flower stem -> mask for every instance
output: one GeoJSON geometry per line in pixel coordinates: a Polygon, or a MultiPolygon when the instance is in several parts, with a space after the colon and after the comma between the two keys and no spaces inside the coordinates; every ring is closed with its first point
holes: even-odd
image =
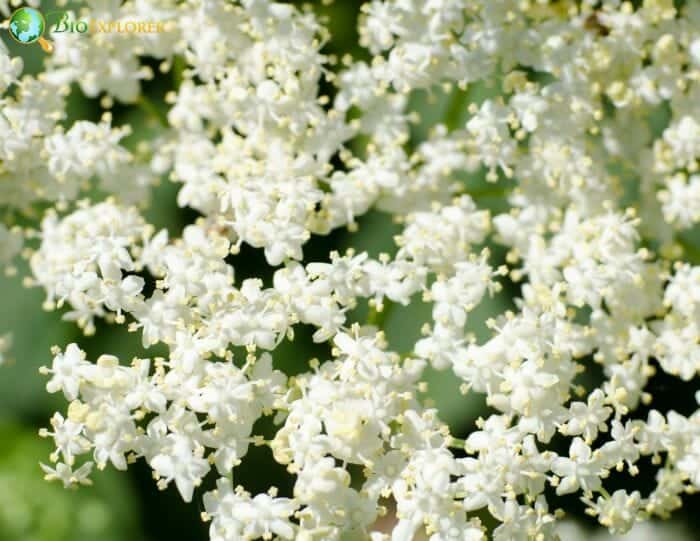
{"type": "Polygon", "coordinates": [[[466,444],[466,440],[465,440],[453,437],[455,436],[450,436],[450,442],[449,446],[450,448],[459,449],[464,449],[466,444]]]}

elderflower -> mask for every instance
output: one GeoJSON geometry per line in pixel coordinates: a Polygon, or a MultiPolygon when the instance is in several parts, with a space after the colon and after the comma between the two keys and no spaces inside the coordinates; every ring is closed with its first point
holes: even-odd
{"type": "MultiPolygon", "coordinates": [[[[0,261],[12,275],[18,254],[29,260],[28,285],[43,288],[46,310],[58,310],[87,334],[99,333],[103,322],[126,326],[145,352],[130,360],[87,353],[80,341],[55,348],[44,369],[47,393],[61,393],[67,404],[40,433],[56,445],[42,471],[65,486],[89,484],[94,471],[144,461],[161,490],[173,485],[184,501],[202,505],[212,541],[265,539],[406,541],[576,539],[582,535],[562,519],[559,496],[573,495],[610,534],[655,538],[657,525],[647,519],[666,518],[700,487],[700,411],[667,411],[655,402],[653,378],[660,376],[695,385],[700,371],[700,262],[692,231],[700,219],[700,13],[693,2],[552,2],[472,0],[367,0],[358,11],[358,57],[331,53],[334,38],[314,8],[266,0],[135,0],[123,3],[88,1],[70,14],[116,22],[141,18],[162,23],[167,31],[151,34],[53,32],[54,50],[40,75],[22,75],[23,63],[0,48],[0,200],[9,217],[0,227],[0,261]],[[454,437],[424,392],[431,369],[447,372],[465,393],[489,406],[462,439],[454,437]],[[319,255],[314,237],[365,228],[363,216],[373,210],[392,218],[393,246],[384,253],[352,248],[319,255]],[[265,446],[294,479],[292,489],[251,494],[238,482],[236,468],[246,468],[250,446],[265,446]],[[156,227],[149,192],[161,180],[178,188],[174,203],[197,215],[181,229],[156,227]],[[323,354],[282,369],[280,344],[299,339],[305,326],[323,354]],[[384,331],[394,305],[425,317],[419,339],[384,331]],[[77,120],[66,112],[71,92],[99,99],[100,121],[77,120]],[[656,468],[654,482],[642,491],[630,486],[609,492],[611,474],[629,480],[650,465],[656,468]],[[159,122],[153,133],[128,126],[119,110],[139,107],[159,122]],[[167,91],[156,106],[149,99],[154,60],[167,91]],[[237,262],[255,251],[270,268],[247,274],[237,262]],[[506,297],[500,312],[482,322],[488,299],[506,297]],[[132,150],[131,135],[145,138],[132,150]],[[427,103],[421,119],[415,103],[427,103]]],[[[0,341],[0,363],[11,341],[0,341]]]]}

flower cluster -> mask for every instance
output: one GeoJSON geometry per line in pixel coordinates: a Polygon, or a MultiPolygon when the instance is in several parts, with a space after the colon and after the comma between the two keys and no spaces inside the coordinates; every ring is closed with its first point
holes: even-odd
{"type": "MultiPolygon", "coordinates": [[[[32,283],[47,290],[46,308],[69,307],[64,316],[91,334],[99,317],[141,334],[142,346],[164,345],[168,355],[122,362],[109,353],[90,360],[76,343],[55,351],[46,390],[63,393],[70,406],[42,432],[57,444],[45,472],[66,485],[88,483],[93,465],[123,469],[140,458],[150,466],[161,489],[172,483],[187,502],[209,474],[217,477],[216,488],[202,495],[212,541],[267,539],[409,541],[425,533],[431,541],[558,539],[561,495],[577,494],[589,514],[613,534],[624,534],[645,519],[668,517],[700,483],[700,412],[658,411],[647,384],[659,372],[689,383],[700,374],[700,261],[687,233],[700,219],[700,11],[696,2],[642,1],[369,0],[359,16],[359,41],[372,60],[339,59],[325,50],[332,37],[312,10],[266,0],[137,0],[124,3],[87,2],[88,7],[109,21],[140,17],[171,23],[170,33],[144,36],[61,36],[44,76],[19,78],[21,65],[0,51],[0,89],[15,92],[1,99],[0,201],[23,211],[42,200],[61,204],[45,213],[30,256],[32,283]],[[63,127],[63,87],[72,82],[104,105],[144,103],[139,81],[153,76],[145,57],[157,58],[162,72],[176,71],[164,128],[144,159],[119,144],[129,127],[81,121],[63,127]],[[310,238],[345,226],[352,232],[370,208],[392,215],[400,228],[392,254],[332,253],[323,261],[304,261],[304,246],[310,238]],[[482,397],[490,410],[464,439],[455,438],[425,396],[427,367],[452,371],[463,392],[482,397]],[[179,234],[155,229],[135,208],[159,174],[180,185],[177,201],[200,215],[179,234]],[[293,492],[251,494],[233,478],[251,445],[265,445],[295,478],[293,492]],[[430,303],[432,314],[409,352],[398,352],[382,329],[383,315],[395,304],[406,305],[430,303]],[[295,376],[280,370],[276,350],[302,324],[313,327],[313,341],[330,343],[328,359],[299,360],[295,376]],[[418,142],[411,99],[423,93],[446,95],[448,116],[418,142]],[[472,312],[485,298],[514,290],[513,308],[487,321],[491,336],[476,340],[472,312]],[[236,278],[235,259],[243,244],[262,251],[273,271],[272,280],[236,278]],[[650,461],[656,469],[656,484],[650,492],[606,489],[608,476],[633,476],[650,461]],[[95,178],[109,198],[72,204],[95,178]],[[255,432],[262,417],[275,427],[271,437],[255,432]],[[395,517],[390,534],[379,525],[388,513],[395,517]],[[355,308],[367,306],[370,317],[358,322],[355,308]],[[475,87],[491,87],[489,97],[476,98],[475,87]],[[479,519],[487,513],[496,521],[492,529],[479,519]]],[[[0,228],[0,261],[21,250],[14,229],[0,228]]]]}

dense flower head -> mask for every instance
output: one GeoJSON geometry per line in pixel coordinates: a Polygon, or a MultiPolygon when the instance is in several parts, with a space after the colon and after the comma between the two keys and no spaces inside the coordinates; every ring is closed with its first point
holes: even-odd
{"type": "MultiPolygon", "coordinates": [[[[700,11],[694,2],[618,1],[369,0],[361,9],[358,32],[365,60],[328,54],[329,31],[312,9],[264,0],[136,0],[125,3],[87,1],[83,10],[108,21],[139,17],[170,23],[170,31],[153,35],[92,34],[55,36],[55,51],[41,76],[22,75],[22,63],[0,48],[0,202],[18,215],[43,217],[34,231],[0,224],[0,261],[9,267],[21,251],[30,260],[30,284],[46,290],[46,309],[66,308],[63,317],[93,334],[100,319],[127,326],[146,348],[159,344],[168,354],[121,360],[107,352],[92,359],[75,343],[56,349],[45,372],[48,393],[62,393],[69,405],[40,433],[57,444],[44,472],[67,486],[89,483],[92,470],[146,461],[160,489],[173,483],[185,501],[202,498],[212,541],[263,539],[410,541],[424,534],[431,541],[582,539],[575,526],[561,522],[560,496],[576,493],[590,515],[616,536],[658,527],[634,524],[669,514],[682,505],[683,494],[700,489],[700,412],[658,411],[646,384],[658,371],[689,383],[700,374],[700,258],[688,235],[700,219],[700,11]],[[155,57],[162,72],[177,71],[157,139],[132,152],[124,141],[132,131],[105,111],[100,121],[64,122],[70,84],[108,109],[115,103],[150,109],[142,83],[157,76],[149,66],[155,57]],[[400,229],[391,254],[352,250],[310,262],[304,251],[310,238],[344,227],[353,232],[370,209],[390,215],[400,229]],[[423,398],[430,369],[451,371],[465,393],[480,397],[490,408],[464,440],[453,437],[433,404],[423,398]],[[295,477],[292,493],[249,494],[232,472],[245,464],[249,447],[263,445],[295,477]],[[197,218],[178,232],[156,228],[145,218],[150,189],[162,175],[178,186],[177,205],[195,210],[197,218]],[[407,351],[399,351],[382,328],[393,305],[430,304],[422,335],[407,351]],[[280,367],[277,348],[302,325],[312,326],[313,341],[330,345],[327,359],[298,360],[293,376],[280,367]],[[420,138],[412,99],[422,95],[447,95],[447,116],[420,138]],[[652,491],[606,489],[610,474],[636,475],[649,458],[658,469],[652,491]],[[512,291],[512,305],[487,321],[488,337],[477,339],[472,324],[481,302],[512,291]],[[260,250],[273,272],[240,279],[233,262],[243,247],[260,250]],[[271,437],[256,433],[262,417],[275,427],[271,437]],[[217,478],[214,490],[199,489],[208,474],[217,478]],[[380,524],[387,513],[395,517],[389,533],[380,524]],[[358,305],[369,310],[367,321],[356,318],[358,305]],[[488,98],[471,90],[490,87],[488,98]]],[[[10,342],[2,338],[0,360],[10,342]]]]}

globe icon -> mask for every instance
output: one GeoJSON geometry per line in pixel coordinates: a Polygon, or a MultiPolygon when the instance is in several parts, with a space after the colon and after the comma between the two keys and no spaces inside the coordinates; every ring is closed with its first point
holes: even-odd
{"type": "Polygon", "coordinates": [[[41,13],[37,10],[30,7],[23,7],[16,10],[11,16],[9,26],[10,33],[14,39],[23,44],[30,44],[39,40],[43,35],[45,28],[45,22],[41,13]]]}

